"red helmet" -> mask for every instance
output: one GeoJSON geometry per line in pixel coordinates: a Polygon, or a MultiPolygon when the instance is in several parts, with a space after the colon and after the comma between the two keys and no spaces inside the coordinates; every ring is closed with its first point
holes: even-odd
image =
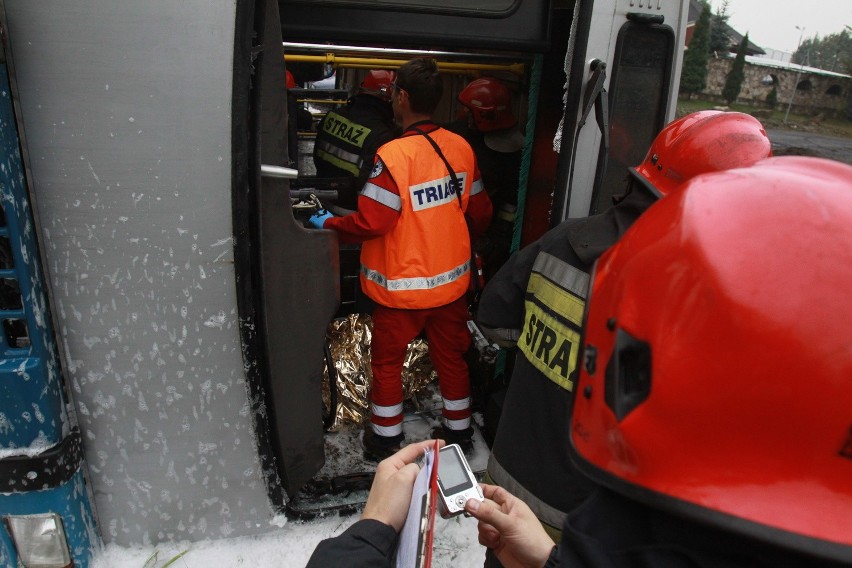
{"type": "Polygon", "coordinates": [[[461,91],[457,100],[470,111],[477,129],[482,132],[505,129],[514,126],[517,122],[511,110],[511,95],[507,87],[497,79],[485,77],[472,81],[461,91]]]}
{"type": "Polygon", "coordinates": [[[390,101],[391,97],[391,84],[396,80],[396,74],[394,71],[380,70],[370,70],[360,85],[360,92],[370,94],[378,97],[386,101],[390,101]]]}
{"type": "Polygon", "coordinates": [[[297,87],[297,84],[293,75],[288,69],[286,72],[286,88],[288,89],[297,87]]]}
{"type": "Polygon", "coordinates": [[[598,481],[639,501],[813,554],[852,562],[852,296],[848,293],[852,271],[852,167],[822,159],[778,157],[762,161],[755,166],[699,176],[649,209],[596,264],[586,316],[585,347],[571,423],[572,446],[581,468],[598,481]]]}
{"type": "Polygon", "coordinates": [[[701,174],[748,166],[771,155],[771,145],[764,128],[758,120],[744,113],[715,111],[700,111],[685,116],[670,123],[656,136],[646,156],[640,165],[630,170],[638,180],[659,197],[666,196],[678,186],[691,178],[701,174]]]}

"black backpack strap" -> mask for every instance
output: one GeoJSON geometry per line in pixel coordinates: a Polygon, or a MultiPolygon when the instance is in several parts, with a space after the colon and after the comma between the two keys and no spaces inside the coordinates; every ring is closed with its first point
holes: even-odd
{"type": "Polygon", "coordinates": [[[464,188],[459,186],[458,179],[455,172],[438,145],[426,132],[417,127],[412,127],[412,129],[426,138],[443,162],[448,171],[454,186],[456,190],[456,194],[460,205],[462,204],[462,193],[464,188]]]}
{"type": "Polygon", "coordinates": [[[479,269],[474,246],[470,222],[462,207],[462,194],[465,188],[460,185],[456,174],[438,145],[426,132],[415,126],[410,128],[426,138],[444,163],[447,169],[453,184],[468,229],[470,249],[471,254],[470,261],[470,274],[474,298],[478,298],[481,288],[478,273],[479,269]]]}

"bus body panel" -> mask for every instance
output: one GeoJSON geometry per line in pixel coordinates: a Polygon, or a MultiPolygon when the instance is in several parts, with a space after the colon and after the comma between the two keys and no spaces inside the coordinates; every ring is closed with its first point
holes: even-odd
{"type": "Polygon", "coordinates": [[[70,430],[59,373],[59,368],[42,279],[31,209],[27,196],[27,188],[12,95],[12,85],[9,79],[10,70],[4,55],[0,69],[0,154],[2,161],[0,172],[0,189],[2,193],[2,225],[0,229],[0,318],[0,400],[4,401],[0,414],[0,451],[18,448],[49,447],[59,442],[70,430]]]}
{"type": "Polygon", "coordinates": [[[57,522],[62,525],[70,558],[76,566],[87,566],[99,537],[90,502],[90,493],[86,484],[79,433],[69,415],[43,273],[34,213],[31,203],[26,142],[20,120],[14,69],[8,50],[4,4],[0,2],[0,144],[0,209],[0,394],[0,566],[19,565],[18,546],[27,546],[29,537],[21,526],[15,540],[10,526],[22,520],[14,518],[50,513],[58,515],[43,523],[57,522]]]}
{"type": "MultiPolygon", "coordinates": [[[[585,85],[592,75],[591,62],[596,59],[607,62],[605,88],[611,91],[613,72],[618,62],[614,61],[619,35],[625,26],[630,24],[629,15],[662,17],[663,25],[671,29],[671,59],[663,64],[667,67],[667,83],[663,87],[659,103],[660,116],[655,128],[643,128],[647,135],[641,139],[632,141],[630,145],[634,148],[628,161],[640,162],[653,137],[662,126],[674,118],[677,96],[687,14],[687,0],[595,0],[586,49],[586,74],[582,79],[585,85]]],[[[561,210],[561,215],[553,214],[556,222],[566,218],[584,217],[594,212],[592,204],[596,178],[603,174],[597,170],[601,164],[597,154],[603,138],[596,122],[597,114],[594,107],[579,132],[576,145],[579,150],[578,155],[573,164],[573,175],[569,180],[568,199],[555,204],[557,212],[561,210]]],[[[649,115],[654,111],[652,102],[637,96],[635,106],[646,108],[649,115]]],[[[618,133],[613,132],[614,123],[610,115],[610,145],[624,142],[617,139],[618,133]]],[[[563,141],[569,136],[573,137],[577,133],[563,133],[563,141]]],[[[583,113],[582,105],[576,112],[578,117],[583,113]]],[[[610,96],[610,111],[614,101],[610,96]]]]}
{"type": "Polygon", "coordinates": [[[57,327],[67,367],[66,373],[82,431],[103,539],[123,545],[250,534],[265,531],[273,514],[260,465],[245,378],[236,301],[231,199],[231,112],[235,2],[220,1],[117,3],[95,0],[77,2],[9,0],[6,7],[24,117],[57,327]]]}
{"type": "MultiPolygon", "coordinates": [[[[326,331],[339,305],[340,300],[337,234],[333,232],[307,229],[293,217],[288,181],[264,176],[253,201],[255,210],[250,218],[258,227],[252,238],[259,252],[253,258],[237,257],[238,278],[250,272],[248,266],[253,262],[260,272],[259,286],[240,289],[259,301],[257,322],[263,329],[259,358],[266,363],[265,377],[248,377],[252,387],[265,394],[271,449],[261,454],[276,470],[277,477],[268,475],[270,498],[279,508],[287,497],[279,494],[278,486],[292,498],[325,464],[322,394],[326,331]]],[[[269,1],[264,5],[262,52],[254,62],[255,74],[251,79],[252,85],[259,85],[259,104],[256,112],[259,123],[260,160],[264,164],[279,165],[288,164],[288,122],[285,66],[278,3],[269,1]]],[[[243,220],[235,212],[235,223],[243,220]]],[[[244,343],[250,342],[244,333],[244,343]]]]}

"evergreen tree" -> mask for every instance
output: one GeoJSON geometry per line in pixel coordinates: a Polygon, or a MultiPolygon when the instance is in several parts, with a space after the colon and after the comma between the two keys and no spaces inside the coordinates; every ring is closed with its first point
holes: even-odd
{"type": "Polygon", "coordinates": [[[684,56],[680,85],[680,89],[690,95],[703,91],[706,86],[707,71],[709,55],[710,23],[710,7],[706,0],[702,0],[702,11],[695,25],[692,37],[684,56]]]}
{"type": "Polygon", "coordinates": [[[822,38],[816,35],[803,41],[792,57],[791,61],[796,64],[803,64],[822,69],[842,73],[849,73],[852,69],[852,31],[848,28],[838,33],[830,34],[822,38]]]}
{"type": "Polygon", "coordinates": [[[772,90],[768,93],[766,99],[766,103],[769,108],[774,109],[777,104],[777,100],[778,96],[777,86],[773,86],[772,90]]]}
{"type": "Polygon", "coordinates": [[[729,0],[723,0],[722,4],[716,13],[711,16],[711,24],[709,46],[709,53],[722,56],[730,52],[730,39],[727,32],[727,23],[729,18],[728,9],[729,0]]]}
{"type": "Polygon", "coordinates": [[[746,33],[738,47],[736,56],[731,69],[726,78],[726,81],[722,93],[723,97],[729,105],[736,100],[740,92],[744,78],[745,59],[748,43],[748,33],[746,33]]]}

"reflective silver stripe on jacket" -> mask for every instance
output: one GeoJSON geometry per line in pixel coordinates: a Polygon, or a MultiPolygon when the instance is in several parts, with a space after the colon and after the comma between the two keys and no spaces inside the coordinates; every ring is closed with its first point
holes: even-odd
{"type": "Polygon", "coordinates": [[[589,285],[590,278],[589,274],[545,252],[540,252],[536,258],[532,270],[545,276],[563,288],[584,299],[586,298],[589,285]]]}
{"type": "Polygon", "coordinates": [[[364,185],[361,191],[361,195],[374,200],[396,211],[401,211],[402,207],[401,196],[369,182],[364,185]]]}
{"type": "Polygon", "coordinates": [[[487,472],[496,484],[502,487],[520,499],[527,504],[539,520],[551,526],[561,530],[567,514],[549,505],[535,496],[513,478],[499,463],[492,452],[490,455],[487,466],[487,472]]]}
{"type": "Polygon", "coordinates": [[[457,280],[463,276],[469,271],[470,261],[468,260],[463,264],[444,273],[428,277],[404,278],[392,280],[388,280],[386,276],[361,264],[361,272],[365,278],[386,289],[393,292],[400,291],[433,289],[443,285],[448,284],[457,280]]]}
{"type": "Polygon", "coordinates": [[[363,164],[363,160],[359,154],[353,153],[345,150],[324,140],[319,140],[317,144],[320,150],[324,151],[342,160],[350,163],[356,166],[360,170],[363,164]]]}
{"type": "Polygon", "coordinates": [[[472,183],[470,193],[471,196],[475,195],[479,193],[484,190],[483,183],[482,185],[481,178],[480,180],[476,180],[472,183]]]}

